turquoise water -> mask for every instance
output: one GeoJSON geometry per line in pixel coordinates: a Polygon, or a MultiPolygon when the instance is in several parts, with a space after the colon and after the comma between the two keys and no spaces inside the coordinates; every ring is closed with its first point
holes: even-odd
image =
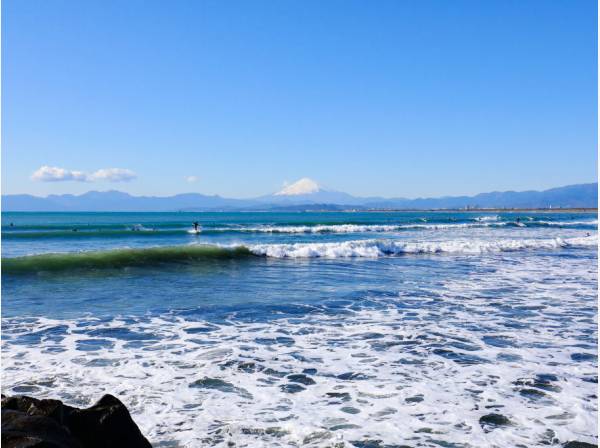
{"type": "Polygon", "coordinates": [[[480,213],[405,212],[391,213],[2,213],[2,251],[3,393],[25,393],[62,398],[72,404],[88,404],[107,391],[121,397],[152,442],[158,446],[238,445],[257,446],[365,446],[365,442],[414,446],[537,446],[548,440],[597,442],[595,387],[597,383],[597,215],[582,213],[480,213]],[[488,413],[502,413],[513,424],[493,429],[478,421],[488,413]],[[200,223],[200,234],[189,233],[195,220],[200,223]]]}

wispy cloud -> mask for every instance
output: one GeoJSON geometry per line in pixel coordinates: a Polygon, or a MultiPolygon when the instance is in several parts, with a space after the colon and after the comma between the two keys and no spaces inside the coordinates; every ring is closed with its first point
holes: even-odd
{"type": "Polygon", "coordinates": [[[120,168],[112,168],[100,169],[92,173],[87,173],[80,171],[48,166],[42,166],[31,175],[31,179],[35,181],[48,182],[61,182],[66,181],[89,182],[97,181],[120,182],[134,180],[137,176],[132,170],[120,168]]]}
{"type": "Polygon", "coordinates": [[[191,175],[192,176],[188,176],[184,179],[189,183],[194,183],[199,181],[197,180],[199,180],[197,176],[191,175]]]}

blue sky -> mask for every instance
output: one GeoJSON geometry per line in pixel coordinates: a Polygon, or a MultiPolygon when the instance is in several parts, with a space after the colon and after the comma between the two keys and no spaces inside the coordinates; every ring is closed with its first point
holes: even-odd
{"type": "Polygon", "coordinates": [[[235,197],[251,197],[279,190],[284,182],[308,176],[331,188],[354,194],[409,197],[475,193],[496,190],[538,189],[596,180],[597,134],[597,7],[595,1],[505,0],[490,1],[344,0],[161,1],[157,0],[4,0],[2,6],[2,193],[79,193],[91,190],[117,189],[135,194],[165,195],[191,191],[235,197]]]}

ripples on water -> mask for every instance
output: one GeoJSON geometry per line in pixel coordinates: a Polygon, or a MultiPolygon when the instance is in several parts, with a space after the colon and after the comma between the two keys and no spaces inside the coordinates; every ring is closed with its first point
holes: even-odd
{"type": "MultiPolygon", "coordinates": [[[[121,397],[148,438],[157,446],[374,446],[536,446],[576,440],[597,444],[597,257],[594,247],[563,248],[479,254],[417,255],[371,259],[256,260],[219,260],[201,266],[131,267],[107,274],[14,276],[3,280],[2,392],[61,398],[74,405],[88,405],[106,391],[121,397]]],[[[571,230],[564,237],[582,237],[582,231],[571,230]]],[[[436,238],[456,238],[456,234],[436,234],[436,238]]],[[[528,238],[550,236],[536,233],[528,238]]]]}

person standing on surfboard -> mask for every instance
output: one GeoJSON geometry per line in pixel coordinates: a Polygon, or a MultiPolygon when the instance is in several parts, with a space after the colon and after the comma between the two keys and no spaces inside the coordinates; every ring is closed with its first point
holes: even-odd
{"type": "Polygon", "coordinates": [[[198,232],[198,228],[199,224],[196,220],[194,223],[193,221],[194,231],[197,232],[198,232]]]}

